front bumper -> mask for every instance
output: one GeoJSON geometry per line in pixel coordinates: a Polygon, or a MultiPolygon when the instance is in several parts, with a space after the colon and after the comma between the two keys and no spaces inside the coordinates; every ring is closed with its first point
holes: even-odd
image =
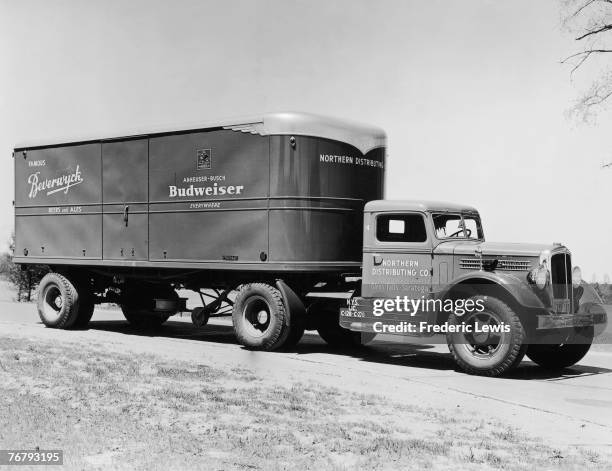
{"type": "Polygon", "coordinates": [[[551,313],[537,316],[537,330],[543,330],[560,329],[569,328],[594,326],[596,331],[603,331],[607,324],[608,317],[606,308],[603,304],[589,303],[580,307],[579,312],[570,314],[561,314],[551,313]]]}

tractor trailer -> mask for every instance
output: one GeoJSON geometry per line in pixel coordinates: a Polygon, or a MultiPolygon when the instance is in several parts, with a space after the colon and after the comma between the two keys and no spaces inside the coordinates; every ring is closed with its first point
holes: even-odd
{"type": "Polygon", "coordinates": [[[457,204],[422,201],[384,201],[386,134],[379,128],[343,120],[302,113],[272,113],[252,118],[214,123],[210,125],[109,138],[80,139],[57,143],[27,143],[15,147],[15,263],[50,267],[38,287],[37,308],[42,322],[48,327],[64,329],[86,328],[97,303],[117,303],[130,324],[144,328],[158,327],[175,314],[189,309],[176,290],[187,289],[200,293],[203,305],[189,310],[197,328],[207,324],[209,317],[231,312],[236,339],[247,348],[265,350],[287,348],[298,343],[305,330],[315,330],[331,345],[362,345],[378,334],[427,337],[445,327],[448,345],[459,367],[472,374],[500,375],[517,365],[525,354],[544,367],[564,367],[579,361],[608,320],[596,296],[587,290],[567,248],[561,245],[493,244],[486,242],[477,210],[457,204]],[[461,314],[458,301],[479,307],[477,311],[461,314]],[[402,310],[419,298],[424,305],[402,310]]]}

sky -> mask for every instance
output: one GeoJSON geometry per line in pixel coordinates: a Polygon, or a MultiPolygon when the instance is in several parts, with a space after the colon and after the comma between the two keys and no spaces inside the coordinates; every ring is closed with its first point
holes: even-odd
{"type": "Polygon", "coordinates": [[[383,127],[389,137],[386,198],[443,200],[476,206],[481,212],[487,240],[512,242],[565,243],[588,280],[612,273],[612,169],[601,169],[601,164],[612,160],[611,112],[601,114],[595,124],[585,125],[568,118],[566,111],[593,77],[589,69],[573,78],[559,60],[578,50],[570,34],[561,27],[559,3],[555,0],[418,0],[249,0],[218,1],[96,0],[0,0],[0,240],[7,240],[13,228],[13,145],[29,141],[53,141],[83,136],[108,137],[149,129],[169,128],[279,110],[304,111],[352,119],[383,127]]]}

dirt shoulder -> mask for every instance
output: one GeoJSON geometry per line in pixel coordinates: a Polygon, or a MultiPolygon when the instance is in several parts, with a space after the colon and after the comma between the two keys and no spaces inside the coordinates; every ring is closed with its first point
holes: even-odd
{"type": "Polygon", "coordinates": [[[531,469],[609,469],[610,463],[593,451],[583,448],[555,449],[504,424],[458,410],[451,415],[436,409],[396,403],[380,395],[352,393],[311,381],[280,385],[241,367],[220,369],[205,361],[179,361],[148,354],[130,355],[81,344],[31,340],[3,335],[0,340],[0,430],[2,448],[42,447],[64,450],[68,469],[196,469],[205,465],[206,469],[469,469],[478,464],[480,469],[526,470],[531,469]]]}

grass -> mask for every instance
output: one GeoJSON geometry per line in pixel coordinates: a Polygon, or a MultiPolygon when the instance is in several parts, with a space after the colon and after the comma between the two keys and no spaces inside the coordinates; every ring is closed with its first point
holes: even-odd
{"type": "Polygon", "coordinates": [[[71,344],[59,345],[0,337],[0,449],[19,448],[64,449],[66,469],[128,469],[159,470],[174,469],[247,470],[324,469],[328,470],[385,469],[488,469],[493,470],[588,469],[599,470],[610,469],[610,463],[591,450],[556,450],[513,429],[486,418],[477,418],[463,413],[459,407],[452,416],[433,409],[389,403],[379,396],[353,394],[314,384],[276,385],[242,368],[223,370],[201,363],[168,362],[159,357],[118,355],[71,344]]]}

